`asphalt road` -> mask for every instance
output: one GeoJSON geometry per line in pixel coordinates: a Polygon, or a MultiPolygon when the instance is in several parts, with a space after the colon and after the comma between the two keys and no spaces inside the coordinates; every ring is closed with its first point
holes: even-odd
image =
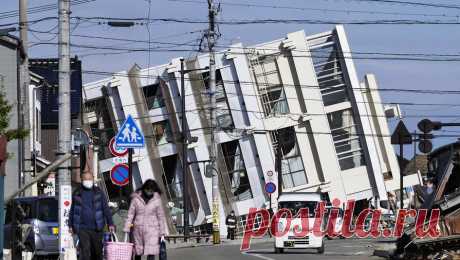
{"type": "Polygon", "coordinates": [[[351,259],[355,260],[368,259],[378,260],[383,258],[372,256],[373,251],[372,240],[362,239],[336,239],[326,241],[325,253],[321,255],[317,254],[315,250],[287,250],[282,254],[275,254],[273,248],[273,242],[266,241],[261,243],[253,244],[248,252],[240,252],[239,244],[231,244],[216,246],[205,246],[190,248],[181,248],[168,250],[168,260],[235,260],[239,259],[256,260],[269,260],[326,259],[351,259]]]}

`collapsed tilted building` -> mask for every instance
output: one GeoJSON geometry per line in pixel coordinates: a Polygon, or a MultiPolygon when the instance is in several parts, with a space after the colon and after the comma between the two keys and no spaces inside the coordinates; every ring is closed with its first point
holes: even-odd
{"type": "MultiPolygon", "coordinates": [[[[187,73],[185,77],[185,93],[180,93],[180,58],[173,59],[166,64],[143,69],[135,65],[128,71],[114,73],[109,77],[84,85],[85,119],[105,147],[129,113],[137,120],[146,138],[147,148],[134,150],[134,177],[136,186],[150,177],[156,179],[164,191],[164,204],[170,208],[171,224],[182,225],[180,211],[184,195],[189,200],[192,211],[190,221],[196,229],[210,221],[212,197],[211,178],[206,177],[206,165],[209,159],[210,131],[216,131],[220,188],[220,217],[222,222],[230,210],[234,210],[239,218],[239,226],[244,225],[249,209],[267,207],[272,202],[275,207],[276,195],[270,203],[264,189],[265,182],[276,181],[275,155],[277,147],[281,145],[283,191],[295,192],[308,191],[325,191],[329,198],[354,199],[358,202],[357,206],[366,207],[369,200],[387,200],[387,192],[398,189],[400,175],[398,163],[391,144],[384,104],[379,94],[375,77],[367,74],[360,83],[353,61],[351,50],[342,26],[336,26],[332,31],[306,36],[304,31],[289,33],[282,39],[247,47],[242,44],[234,44],[216,54],[217,102],[217,128],[211,129],[209,119],[208,71],[204,70],[187,73]],[[187,157],[191,182],[184,193],[181,188],[182,176],[181,135],[182,105],[186,105],[186,136],[197,137],[197,142],[188,145],[187,157]],[[181,95],[186,97],[186,104],[181,104],[181,95]]],[[[116,161],[106,148],[100,147],[100,175],[105,179],[110,199],[116,201],[120,195],[126,196],[124,189],[112,185],[108,174],[116,161]]],[[[209,55],[204,54],[185,60],[185,70],[203,69],[209,66],[209,55]]],[[[405,186],[415,185],[419,179],[415,176],[405,176],[405,186]]]]}

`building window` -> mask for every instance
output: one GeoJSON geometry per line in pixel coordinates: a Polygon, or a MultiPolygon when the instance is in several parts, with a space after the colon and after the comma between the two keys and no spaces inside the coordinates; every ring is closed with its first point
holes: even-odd
{"type": "Polygon", "coordinates": [[[39,109],[37,108],[35,108],[35,127],[34,131],[36,131],[35,138],[37,140],[33,140],[39,142],[41,141],[41,114],[39,109]]]}
{"type": "Polygon", "coordinates": [[[252,193],[248,176],[246,170],[244,162],[238,140],[237,140],[221,144],[222,151],[224,156],[226,166],[231,185],[231,190],[236,199],[240,201],[245,200],[252,198],[252,193]]]}
{"type": "MultiPolygon", "coordinates": [[[[229,105],[227,101],[227,96],[224,84],[220,70],[216,70],[216,89],[215,93],[216,101],[216,119],[217,125],[221,130],[225,131],[234,129],[234,124],[230,109],[229,110],[229,105]]],[[[209,72],[202,73],[203,83],[204,86],[207,91],[209,90],[209,72]]],[[[206,92],[204,100],[205,104],[210,103],[210,96],[206,92]]],[[[205,109],[209,109],[211,106],[205,105],[205,109]]],[[[208,114],[206,116],[209,120],[208,114]]]]}
{"type": "Polygon", "coordinates": [[[166,106],[165,105],[164,100],[160,86],[160,84],[153,84],[155,85],[150,85],[142,88],[146,103],[149,110],[158,108],[166,106]]]}
{"type": "Polygon", "coordinates": [[[349,109],[328,113],[328,119],[334,143],[340,166],[341,170],[345,170],[361,166],[365,164],[361,140],[356,128],[356,124],[354,120],[352,110],[349,109]]]}
{"type": "Polygon", "coordinates": [[[299,150],[294,127],[289,127],[277,130],[271,132],[272,143],[275,155],[279,144],[280,146],[282,156],[281,163],[281,167],[283,186],[285,188],[291,188],[302,185],[307,184],[307,180],[305,170],[301,156],[299,150]]]}
{"type": "Polygon", "coordinates": [[[324,104],[326,106],[344,102],[349,100],[346,90],[346,85],[338,54],[339,54],[335,43],[331,41],[327,44],[320,47],[313,47],[311,50],[311,54],[313,63],[324,104]]]}
{"type": "Polygon", "coordinates": [[[173,141],[173,138],[169,123],[166,119],[165,121],[161,121],[156,123],[152,123],[155,140],[157,145],[160,145],[169,143],[173,141]]]}
{"type": "MultiPolygon", "coordinates": [[[[91,134],[99,138],[99,144],[108,144],[112,138],[116,135],[116,125],[113,124],[109,111],[109,105],[104,98],[100,98],[85,103],[85,112],[90,122],[91,134]]],[[[101,146],[101,150],[99,152],[99,159],[102,160],[113,157],[108,146],[107,145],[101,146]]]]}
{"type": "Polygon", "coordinates": [[[251,66],[252,66],[254,75],[264,112],[265,116],[272,116],[281,114],[285,114],[289,113],[288,105],[281,79],[278,66],[276,62],[276,56],[261,56],[251,61],[251,66]]]}
{"type": "Polygon", "coordinates": [[[216,117],[217,125],[223,130],[230,130],[234,128],[234,124],[227,100],[227,98],[220,70],[219,69],[216,73],[216,108],[217,106],[216,117]]]}
{"type": "Polygon", "coordinates": [[[171,202],[173,202],[176,208],[183,208],[182,191],[182,170],[179,164],[181,162],[178,159],[177,155],[173,155],[161,158],[162,165],[163,169],[163,183],[166,188],[166,192],[168,197],[171,202]]]}

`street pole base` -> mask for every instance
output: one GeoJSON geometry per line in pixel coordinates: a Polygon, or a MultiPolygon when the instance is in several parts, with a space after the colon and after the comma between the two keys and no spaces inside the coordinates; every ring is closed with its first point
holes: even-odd
{"type": "Polygon", "coordinates": [[[220,238],[220,232],[218,231],[213,231],[213,244],[219,244],[221,243],[220,238]]]}

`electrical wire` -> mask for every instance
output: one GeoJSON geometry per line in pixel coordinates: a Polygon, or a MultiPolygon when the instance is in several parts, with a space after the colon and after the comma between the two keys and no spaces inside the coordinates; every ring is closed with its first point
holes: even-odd
{"type": "Polygon", "coordinates": [[[460,5],[444,4],[428,2],[415,2],[411,1],[391,0],[355,0],[353,1],[363,2],[382,3],[394,4],[409,5],[413,6],[430,7],[439,8],[456,9],[460,9],[460,5]]]}
{"type": "MultiPolygon", "coordinates": [[[[432,57],[454,57],[460,58],[460,53],[422,53],[384,52],[370,52],[356,51],[344,52],[336,50],[329,51],[325,50],[323,51],[314,49],[314,52],[329,54],[352,54],[367,55],[390,56],[403,56],[401,57],[409,56],[432,57]]],[[[110,40],[115,41],[120,41],[138,43],[148,43],[149,41],[145,40],[141,40],[125,38],[105,37],[102,36],[90,35],[73,34],[70,36],[74,37],[94,39],[110,40]]],[[[239,50],[243,50],[251,52],[260,51],[271,51],[275,52],[281,49],[256,46],[258,47],[243,47],[232,45],[216,45],[216,47],[222,48],[239,50]]],[[[173,42],[153,41],[153,39],[149,42],[158,44],[176,46],[182,46],[199,47],[199,44],[177,43],[173,42]]],[[[291,53],[311,53],[311,50],[290,50],[291,53]]],[[[201,33],[205,30],[198,30],[196,31],[188,32],[183,34],[201,33]]],[[[29,31],[40,33],[50,33],[42,31],[34,30],[30,29],[29,31]]],[[[156,39],[164,39],[170,37],[164,36],[162,37],[156,37],[156,39]]],[[[338,58],[344,58],[339,56],[338,56],[338,58]]],[[[50,34],[58,34],[56,33],[52,33],[50,34]]]]}
{"type": "MultiPolygon", "coordinates": [[[[288,24],[333,25],[339,24],[350,25],[459,25],[460,23],[459,19],[445,20],[438,20],[402,19],[396,19],[352,20],[335,20],[313,19],[283,19],[267,18],[265,19],[230,19],[226,20],[220,19],[219,22],[220,25],[247,25],[270,24],[288,24]]],[[[193,18],[151,18],[149,21],[144,18],[127,18],[105,17],[75,17],[75,16],[70,19],[79,19],[87,21],[100,21],[93,23],[101,25],[107,24],[107,22],[115,20],[120,21],[138,21],[140,26],[146,22],[151,23],[168,23],[191,24],[207,24],[208,20],[200,20],[193,18]]],[[[33,24],[49,20],[57,19],[57,17],[45,17],[40,19],[29,21],[28,24],[33,24]]],[[[15,23],[1,24],[0,27],[4,27],[18,24],[18,22],[13,22],[15,23]]]]}
{"type": "MultiPolygon", "coordinates": [[[[337,59],[362,60],[371,60],[394,61],[409,61],[432,62],[460,62],[460,55],[456,56],[442,56],[438,58],[434,58],[429,56],[423,57],[398,57],[399,55],[395,55],[395,57],[362,56],[355,55],[354,57],[348,56],[336,56],[337,59]]],[[[83,49],[104,50],[118,51],[145,52],[153,51],[158,52],[183,52],[196,51],[193,49],[173,49],[158,47],[154,49],[142,48],[122,48],[110,46],[101,46],[84,44],[76,43],[70,43],[71,47],[83,49]]],[[[299,58],[329,58],[329,56],[307,55],[297,55],[283,54],[284,57],[299,58]]],[[[42,45],[59,45],[55,42],[31,42],[31,47],[42,45]]],[[[227,51],[224,53],[229,54],[244,55],[253,54],[250,52],[245,52],[227,51]]],[[[185,46],[190,45],[187,43],[169,43],[170,45],[185,46]]],[[[202,51],[203,53],[207,53],[207,51],[202,51]]],[[[257,48],[253,48],[253,50],[257,50],[257,48]]],[[[390,56],[391,54],[387,55],[390,56]]]]}
{"type": "MultiPolygon", "coordinates": [[[[30,14],[41,13],[49,11],[56,11],[58,8],[58,4],[48,4],[44,5],[36,6],[32,7],[28,7],[27,14],[30,14]]],[[[0,12],[0,20],[5,19],[14,18],[19,16],[19,10],[12,10],[14,11],[10,11],[0,12]]],[[[70,5],[79,5],[88,3],[96,1],[97,0],[72,0],[70,5]]]]}
{"type": "MultiPolygon", "coordinates": [[[[253,8],[260,8],[279,9],[292,10],[307,11],[311,11],[331,13],[343,13],[348,15],[351,14],[373,14],[371,15],[380,14],[384,15],[407,16],[415,16],[434,17],[455,18],[459,18],[459,15],[434,14],[420,13],[391,12],[379,11],[367,11],[363,10],[343,9],[314,8],[310,7],[289,6],[283,5],[272,5],[247,3],[224,2],[220,2],[221,5],[226,6],[235,6],[253,8]]],[[[194,3],[207,4],[202,1],[190,0],[167,0],[171,2],[191,3],[196,4],[194,3]]]]}
{"type": "MultiPolygon", "coordinates": [[[[432,20],[410,19],[380,19],[346,20],[336,20],[314,19],[283,19],[267,18],[265,19],[220,19],[218,24],[225,25],[244,25],[267,24],[333,24],[362,25],[456,25],[460,24],[459,19],[453,19],[449,20],[445,19],[441,20],[437,19],[432,20]]],[[[101,24],[105,24],[105,21],[117,20],[130,21],[135,21],[142,23],[148,22],[150,23],[157,22],[176,23],[199,24],[207,24],[208,20],[201,20],[194,18],[156,18],[148,20],[144,18],[133,18],[111,17],[105,17],[99,16],[97,17],[73,17],[74,19],[93,20],[100,21],[101,24]]]]}
{"type": "MultiPolygon", "coordinates": [[[[354,88],[346,88],[349,89],[367,91],[379,91],[396,92],[407,93],[422,94],[455,95],[460,95],[460,90],[447,90],[439,89],[435,90],[419,89],[388,88],[381,88],[373,89],[362,87],[356,87],[354,88]]],[[[135,74],[123,73],[121,72],[117,73],[101,71],[87,70],[83,70],[82,73],[101,75],[118,76],[122,77],[126,77],[147,78],[146,76],[135,74]]],[[[250,87],[259,85],[260,86],[273,86],[269,84],[258,83],[253,81],[241,81],[223,80],[222,83],[227,83],[243,85],[249,85],[250,87]]],[[[320,87],[317,85],[293,84],[283,84],[282,85],[285,89],[286,87],[301,88],[315,88],[319,89],[320,87]]],[[[201,78],[185,78],[186,81],[197,81],[202,80],[201,78]]],[[[158,76],[152,76],[154,79],[158,78],[158,76]]],[[[170,77],[167,79],[175,79],[174,77],[170,77]]]]}
{"type": "MultiPolygon", "coordinates": [[[[277,129],[272,131],[263,129],[256,129],[234,128],[234,127],[230,129],[233,131],[239,131],[240,135],[263,134],[269,134],[284,128],[277,129]]],[[[391,137],[391,135],[375,134],[353,133],[344,133],[343,135],[359,137],[375,137],[386,138],[391,137]]],[[[334,135],[330,132],[306,131],[300,130],[296,130],[295,133],[298,134],[324,135],[330,135],[328,136],[334,135]]],[[[436,134],[438,135],[433,135],[433,139],[442,138],[457,138],[459,135],[441,134],[436,134]]],[[[216,127],[201,127],[197,128],[192,128],[188,129],[189,132],[202,131],[207,130],[212,131],[216,127]]],[[[153,116],[143,116],[133,117],[135,120],[147,118],[151,118],[153,116]]],[[[283,128],[292,127],[297,127],[300,126],[301,128],[303,123],[296,124],[292,124],[283,128]]],[[[105,127],[103,131],[113,130],[116,128],[105,127]]],[[[182,134],[178,131],[172,131],[171,129],[170,134],[182,134]]],[[[145,135],[145,137],[154,137],[157,135],[145,135]]],[[[121,119],[119,120],[114,120],[120,122],[125,121],[121,119]]],[[[220,132],[225,132],[226,130],[220,129],[220,132]]]]}

